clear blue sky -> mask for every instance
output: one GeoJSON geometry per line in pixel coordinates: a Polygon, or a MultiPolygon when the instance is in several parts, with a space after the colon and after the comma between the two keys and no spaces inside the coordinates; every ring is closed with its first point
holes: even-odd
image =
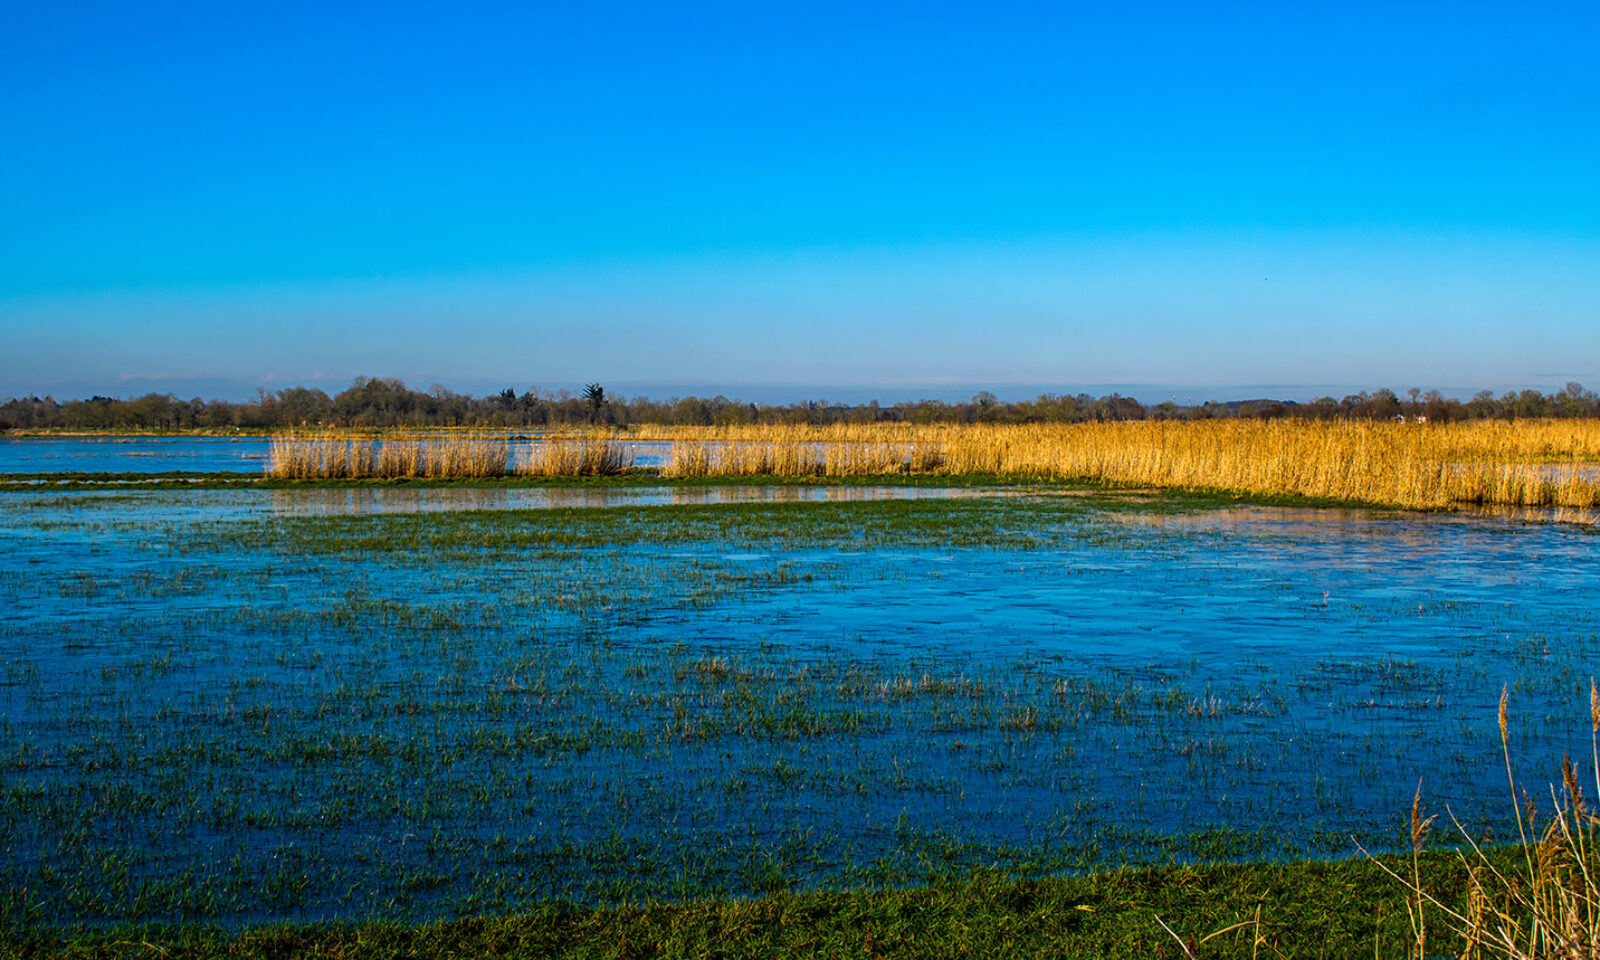
{"type": "Polygon", "coordinates": [[[705,4],[88,4],[12,4],[0,37],[0,396],[36,391],[226,393],[300,382],[337,389],[358,373],[473,390],[602,381],[662,395],[689,384],[747,394],[856,388],[893,400],[943,389],[1124,385],[1223,392],[1266,384],[1285,396],[1326,387],[1554,388],[1572,378],[1600,388],[1600,15],[1596,4],[705,4]]]}

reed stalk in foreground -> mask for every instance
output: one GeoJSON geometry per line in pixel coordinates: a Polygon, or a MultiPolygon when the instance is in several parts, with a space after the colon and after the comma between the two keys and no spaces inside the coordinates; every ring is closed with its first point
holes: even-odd
{"type": "MultiPolygon", "coordinates": [[[[1424,838],[1433,819],[1420,817],[1421,784],[1411,813],[1412,877],[1405,877],[1376,860],[1379,866],[1406,887],[1413,940],[1410,956],[1419,959],[1441,955],[1439,946],[1430,947],[1430,929],[1441,930],[1450,955],[1463,958],[1496,957],[1514,960],[1587,960],[1600,956],[1600,860],[1595,843],[1600,839],[1600,823],[1568,756],[1563,758],[1561,786],[1550,788],[1551,811],[1541,831],[1538,826],[1536,806],[1519,786],[1512,771],[1507,722],[1508,693],[1503,689],[1500,702],[1499,725],[1508,783],[1519,832],[1520,869],[1500,869],[1453,816],[1452,820],[1472,855],[1460,855],[1470,875],[1467,903],[1461,910],[1450,907],[1422,885],[1417,865],[1424,838]],[[1433,914],[1437,926],[1430,928],[1428,915],[1433,914]]],[[[1600,689],[1590,680],[1591,761],[1594,765],[1596,796],[1600,796],[1600,689]]]]}

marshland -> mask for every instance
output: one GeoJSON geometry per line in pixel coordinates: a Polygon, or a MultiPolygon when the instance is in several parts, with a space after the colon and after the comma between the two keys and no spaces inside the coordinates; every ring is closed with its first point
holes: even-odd
{"type": "Polygon", "coordinates": [[[1600,4],[801,4],[217,4],[12,4],[0,35],[0,959],[849,958],[1600,960],[1600,391],[1600,134],[1600,4]]]}
{"type": "Polygon", "coordinates": [[[1454,424],[1236,420],[1193,422],[1152,421],[1019,426],[763,426],[645,430],[626,434],[604,431],[559,434],[527,443],[496,437],[406,438],[287,437],[272,440],[265,470],[277,480],[615,476],[640,468],[639,447],[653,463],[642,468],[663,477],[852,478],[899,475],[928,477],[984,475],[1036,481],[1091,481],[1123,485],[1218,490],[1258,496],[1286,496],[1421,509],[1447,509],[1463,505],[1589,509],[1600,503],[1600,420],[1556,420],[1454,424]]]}
{"type": "MultiPolygon", "coordinates": [[[[259,951],[262,933],[334,956],[356,942],[446,946],[511,935],[531,953],[540,942],[707,942],[772,910],[835,916],[824,935],[883,940],[901,914],[953,913],[1034,942],[1116,942],[1129,955],[1184,954],[1155,918],[1198,940],[1271,905],[1247,937],[1238,927],[1206,948],[1241,952],[1323,941],[1351,953],[1413,945],[1408,889],[1378,868],[1391,861],[1408,878],[1416,791],[1491,852],[1519,836],[1502,751],[1536,802],[1567,756],[1591,757],[1588,690],[1599,644],[1592,516],[1600,434],[1581,420],[1471,425],[1259,423],[673,430],[645,434],[288,436],[259,445],[266,479],[197,489],[14,489],[4,494],[0,689],[0,915],[16,950],[50,952],[64,931],[86,949],[108,949],[131,931],[168,949],[259,951]],[[1503,745],[1495,712],[1504,688],[1511,720],[1503,745]]],[[[1451,904],[1468,889],[1443,830],[1419,841],[1419,884],[1451,904]]],[[[972,936],[925,919],[918,935],[937,953],[972,936]]]]}

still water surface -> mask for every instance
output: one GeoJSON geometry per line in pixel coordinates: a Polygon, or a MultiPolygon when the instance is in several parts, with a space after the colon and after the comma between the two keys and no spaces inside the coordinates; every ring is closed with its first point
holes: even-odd
{"type": "Polygon", "coordinates": [[[588,901],[756,893],[781,887],[921,882],[985,867],[1044,872],[1167,858],[1339,855],[1399,838],[1415,786],[1478,828],[1504,829],[1495,703],[1510,689],[1514,757],[1533,794],[1558,771],[1562,752],[1588,757],[1587,682],[1600,667],[1595,536],[1582,527],[1463,516],[1253,507],[1152,511],[1113,497],[972,496],[942,502],[926,489],[204,491],[6,495],[0,523],[0,760],[5,768],[0,897],[10,923],[193,917],[227,923],[335,917],[425,918],[510,909],[552,895],[588,901]],[[809,505],[782,500],[819,495],[860,499],[809,505]]]}
{"type": "MultiPolygon", "coordinates": [[[[271,440],[266,437],[8,437],[0,436],[0,475],[40,473],[157,473],[173,471],[263,473],[269,457],[271,440]]],[[[669,443],[638,441],[624,444],[638,467],[660,466],[664,463],[669,443]]],[[[510,444],[514,456],[525,454],[539,440],[518,435],[510,444]]]]}

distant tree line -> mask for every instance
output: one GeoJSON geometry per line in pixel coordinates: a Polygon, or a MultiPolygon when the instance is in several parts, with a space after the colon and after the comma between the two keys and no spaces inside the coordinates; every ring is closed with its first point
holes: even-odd
{"type": "Polygon", "coordinates": [[[1403,397],[1387,389],[1302,402],[1262,399],[1182,405],[1169,401],[1147,406],[1131,397],[1047,394],[1030,401],[1002,402],[986,391],[958,404],[929,400],[889,405],[831,403],[821,400],[779,405],[747,403],[720,396],[673,398],[663,401],[609,394],[598,384],[589,384],[581,394],[508,389],[478,398],[436,386],[426,392],[412,389],[398,379],[357,377],[348,388],[332,396],[319,389],[293,387],[259,394],[248,402],[188,400],[155,393],[128,400],[100,396],[62,402],[49,397],[10,398],[0,405],[0,429],[273,431],[323,427],[433,427],[454,426],[532,428],[573,425],[679,424],[688,425],[875,423],[879,422],[1008,424],[1157,419],[1281,418],[1457,421],[1489,418],[1600,417],[1600,398],[1576,382],[1548,395],[1532,389],[1498,395],[1482,390],[1467,401],[1445,397],[1436,390],[1409,389],[1403,397]]]}

